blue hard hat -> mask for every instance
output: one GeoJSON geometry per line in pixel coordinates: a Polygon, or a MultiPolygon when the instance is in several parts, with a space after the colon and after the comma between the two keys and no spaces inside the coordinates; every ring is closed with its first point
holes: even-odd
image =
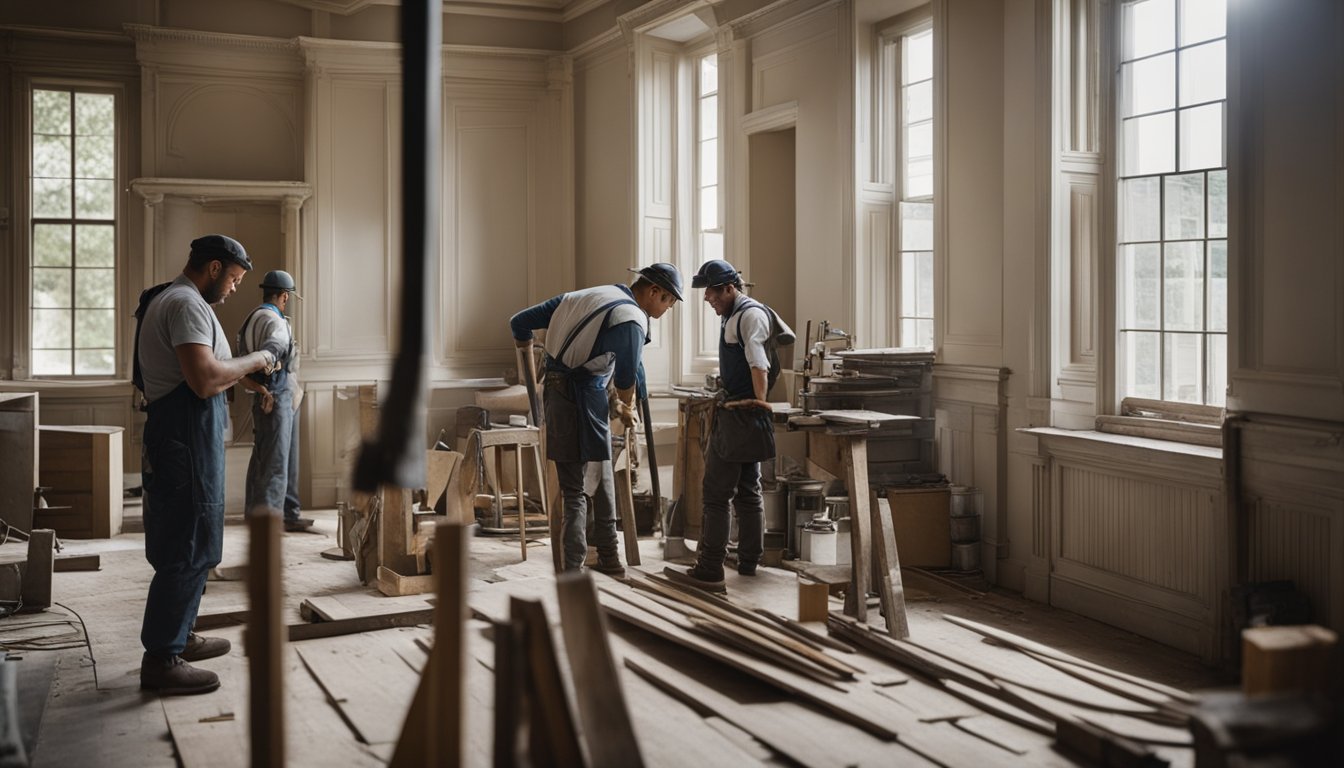
{"type": "Polygon", "coordinates": [[[296,284],[293,278],[288,272],[281,270],[271,270],[265,274],[259,286],[264,291],[286,291],[298,296],[296,284]]]}
{"type": "Polygon", "coordinates": [[[692,280],[692,288],[699,288],[715,287],[736,282],[741,279],[741,274],[729,262],[719,259],[713,259],[704,263],[692,280]]]}
{"type": "Polygon", "coordinates": [[[670,263],[658,262],[637,270],[632,268],[628,270],[643,277],[660,288],[669,292],[678,300],[683,300],[682,292],[683,284],[681,275],[677,267],[670,263]]]}

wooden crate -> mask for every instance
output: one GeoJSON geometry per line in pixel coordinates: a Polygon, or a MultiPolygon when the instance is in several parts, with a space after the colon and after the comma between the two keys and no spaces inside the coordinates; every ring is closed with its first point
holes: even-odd
{"type": "Polygon", "coordinates": [[[66,509],[37,510],[34,517],[34,526],[56,530],[58,536],[69,538],[109,538],[121,533],[123,504],[122,469],[122,426],[44,426],[39,427],[39,476],[41,485],[52,489],[45,496],[51,507],[70,507],[66,509]]]}
{"type": "Polygon", "coordinates": [[[933,488],[889,489],[888,493],[899,559],[902,566],[945,568],[951,566],[950,507],[950,489],[946,487],[933,488]]]}
{"type": "Polygon", "coordinates": [[[39,482],[36,469],[38,409],[39,394],[30,392],[0,392],[0,456],[4,466],[0,474],[0,518],[21,531],[26,533],[32,530],[32,510],[34,489],[39,482]]]}

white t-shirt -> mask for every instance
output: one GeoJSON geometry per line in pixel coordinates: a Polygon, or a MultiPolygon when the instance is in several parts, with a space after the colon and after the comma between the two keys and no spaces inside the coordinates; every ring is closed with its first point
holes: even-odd
{"type": "MultiPolygon", "coordinates": [[[[770,309],[761,304],[763,311],[755,309],[742,310],[724,320],[724,341],[729,344],[736,344],[741,338],[748,365],[752,368],[769,371],[770,365],[764,346],[770,336],[770,309]]],[[[737,311],[743,303],[750,300],[745,294],[739,294],[733,306],[733,310],[737,311]]]]}
{"type": "Polygon", "coordinates": [[[216,315],[199,290],[185,275],[181,275],[148,305],[141,327],[138,354],[144,383],[146,400],[151,403],[170,393],[186,380],[174,348],[184,344],[200,344],[212,348],[217,360],[228,360],[232,357],[227,337],[216,315]]]}

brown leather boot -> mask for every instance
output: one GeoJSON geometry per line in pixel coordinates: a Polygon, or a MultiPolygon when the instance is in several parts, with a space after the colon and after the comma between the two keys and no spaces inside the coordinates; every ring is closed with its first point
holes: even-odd
{"type": "Polygon", "coordinates": [[[221,638],[204,637],[190,632],[184,651],[179,655],[182,660],[188,662],[194,662],[225,655],[231,650],[231,644],[229,640],[221,638]]]}
{"type": "Polygon", "coordinates": [[[193,667],[178,656],[166,658],[144,654],[140,676],[142,689],[156,692],[162,695],[188,695],[208,693],[218,689],[220,684],[218,676],[214,672],[193,667]]]}

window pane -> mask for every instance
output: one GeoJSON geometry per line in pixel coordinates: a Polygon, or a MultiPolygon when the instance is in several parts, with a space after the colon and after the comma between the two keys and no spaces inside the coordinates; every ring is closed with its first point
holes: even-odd
{"type": "Polygon", "coordinates": [[[1226,336],[1222,334],[1212,334],[1207,337],[1208,371],[1208,382],[1205,397],[1206,404],[1218,406],[1225,406],[1227,383],[1227,367],[1226,336]]]}
{"type": "Polygon", "coordinates": [[[1198,242],[1167,243],[1164,248],[1164,330],[1203,331],[1204,277],[1203,243],[1198,242]]]}
{"type": "Polygon", "coordinates": [[[932,31],[926,31],[906,38],[904,47],[905,57],[902,68],[903,84],[908,84],[932,78],[933,53],[932,48],[932,31]]]}
{"type": "Polygon", "coordinates": [[[69,135],[71,118],[71,98],[68,92],[34,90],[33,95],[33,132],[37,134],[60,135],[69,135]]]}
{"type": "Polygon", "coordinates": [[[59,350],[42,350],[34,349],[32,353],[33,366],[32,371],[34,375],[43,376],[71,375],[71,353],[69,349],[59,350]]]}
{"type": "Polygon", "coordinates": [[[38,218],[69,218],[71,214],[71,181],[59,179],[36,179],[32,180],[33,194],[33,217],[38,218]]]}
{"type": "Polygon", "coordinates": [[[1181,45],[1188,45],[1213,38],[1222,37],[1226,34],[1226,0],[1181,0],[1181,45]]]}
{"type": "Polygon", "coordinates": [[[1180,106],[1226,99],[1225,42],[1221,40],[1181,51],[1180,82],[1180,106]]]}
{"type": "Polygon", "coordinates": [[[917,295],[916,314],[921,317],[932,318],[934,310],[933,252],[921,252],[914,255],[916,259],[917,271],[917,295]]]}
{"type": "Polygon", "coordinates": [[[35,224],[34,229],[33,256],[35,266],[58,266],[67,267],[71,266],[71,253],[72,249],[71,226],[63,224],[35,224]]]}
{"type": "Polygon", "coordinates": [[[901,268],[901,304],[899,310],[900,316],[909,317],[917,315],[918,303],[918,274],[917,253],[901,253],[899,257],[901,268]]]}
{"type": "Polygon", "coordinates": [[[1203,395],[1203,336],[1198,334],[1173,334],[1169,333],[1165,335],[1163,390],[1163,399],[1184,402],[1201,402],[1203,395]]]}
{"type": "Polygon", "coordinates": [[[701,234],[701,258],[702,262],[714,259],[723,259],[723,234],[720,232],[705,232],[701,234]]]}
{"type": "Polygon", "coordinates": [[[1211,171],[1208,176],[1209,211],[1208,237],[1227,237],[1227,205],[1228,201],[1227,178],[1227,170],[1211,171]]]}
{"type": "Polygon", "coordinates": [[[717,91],[717,59],[716,55],[710,55],[700,60],[699,85],[699,91],[698,95],[703,96],[717,91]]]}
{"type": "Polygon", "coordinates": [[[1160,269],[1159,246],[1155,244],[1121,246],[1119,250],[1121,281],[1120,303],[1122,312],[1121,321],[1123,329],[1147,329],[1156,330],[1160,328],[1159,297],[1161,288],[1159,279],[1160,269]]]}
{"type": "Polygon", "coordinates": [[[77,242],[76,265],[82,267],[113,267],[115,262],[115,228],[109,225],[76,225],[77,242]]]}
{"type": "Polygon", "coordinates": [[[1122,65],[1121,70],[1121,117],[1173,109],[1175,105],[1175,54],[1170,53],[1122,65]]]}
{"type": "Polygon", "coordinates": [[[111,310],[97,309],[92,310],[76,309],[75,314],[76,347],[112,348],[115,343],[115,312],[111,310]]]}
{"type": "Polygon", "coordinates": [[[70,137],[34,135],[33,140],[33,177],[65,179],[71,177],[71,141],[70,137]]]}
{"type": "Polygon", "coordinates": [[[1160,195],[1159,178],[1141,178],[1121,181],[1121,242],[1152,241],[1160,239],[1160,195]]]}
{"type": "Polygon", "coordinates": [[[901,235],[901,251],[927,251],[933,249],[933,205],[929,203],[913,203],[903,202],[899,204],[901,235]]]}
{"type": "Polygon", "coordinates": [[[704,139],[717,137],[717,97],[700,98],[700,131],[699,138],[704,139]]]}
{"type": "Polygon", "coordinates": [[[698,147],[699,153],[699,186],[707,186],[717,183],[717,169],[718,156],[716,139],[711,139],[699,143],[698,147]]]}
{"type": "Polygon", "coordinates": [[[718,228],[717,207],[718,198],[716,185],[700,189],[700,229],[705,230],[718,228]]]}
{"type": "Polygon", "coordinates": [[[63,309],[34,309],[32,313],[33,317],[33,348],[38,349],[67,348],[71,346],[71,310],[63,309]]]}
{"type": "Polygon", "coordinates": [[[1225,165],[1224,154],[1223,113],[1224,107],[1223,103],[1219,103],[1180,111],[1181,171],[1217,167],[1225,165]]]}
{"type": "Polygon", "coordinates": [[[70,308],[72,296],[71,289],[71,270],[56,268],[33,268],[33,301],[32,306],[36,308],[70,308]]]}
{"type": "Polygon", "coordinates": [[[905,155],[907,159],[927,157],[933,155],[933,132],[931,120],[908,126],[906,133],[906,148],[905,155]]]}
{"type": "Polygon", "coordinates": [[[114,202],[115,184],[112,180],[77,179],[75,183],[76,195],[76,218],[105,219],[112,219],[115,214],[115,206],[114,202]]]}
{"type": "Polygon", "coordinates": [[[83,136],[96,136],[113,137],[115,132],[114,108],[115,103],[113,94],[77,93],[75,97],[75,121],[77,134],[83,136]]]}
{"type": "Polygon", "coordinates": [[[1165,239],[1170,240],[1204,238],[1204,174],[1198,173],[1181,176],[1164,177],[1165,191],[1164,207],[1165,211],[1165,239]]]}
{"type": "Polygon", "coordinates": [[[921,319],[916,322],[916,335],[915,346],[932,347],[934,342],[934,324],[932,319],[921,319]]]}
{"type": "Polygon", "coordinates": [[[928,198],[934,194],[931,157],[908,162],[906,171],[905,184],[905,197],[909,199],[928,198]]]}
{"type": "Polygon", "coordinates": [[[901,346],[919,346],[918,340],[919,334],[918,321],[914,319],[902,319],[900,323],[900,342],[901,346]]]}
{"type": "Polygon", "coordinates": [[[1215,240],[1208,243],[1209,268],[1208,294],[1208,331],[1227,331],[1227,282],[1228,278],[1227,257],[1227,240],[1215,240]]]}
{"type": "Polygon", "coordinates": [[[1121,336],[1121,351],[1125,364],[1123,368],[1125,375],[1123,396],[1160,399],[1160,353],[1159,334],[1152,332],[1123,332],[1121,336]]]}
{"type": "Polygon", "coordinates": [[[95,137],[78,137],[76,145],[75,175],[81,178],[113,179],[115,175],[114,146],[112,137],[93,136],[95,137]]]}
{"type": "Polygon", "coordinates": [[[100,308],[115,309],[115,284],[114,269],[80,269],[76,271],[75,284],[75,306],[81,308],[100,308]]]}
{"type": "Polygon", "coordinates": [[[1175,168],[1175,114],[1168,112],[1150,116],[1128,119],[1123,122],[1124,169],[1122,175],[1128,176],[1172,172],[1175,168]]]}
{"type": "Polygon", "coordinates": [[[932,81],[927,81],[903,87],[904,101],[904,122],[909,123],[932,119],[932,81]]]}
{"type": "Polygon", "coordinates": [[[115,351],[111,349],[90,349],[75,351],[75,375],[112,375],[115,371],[115,351]]]}
{"type": "Polygon", "coordinates": [[[1123,50],[1123,59],[1128,60],[1175,48],[1175,13],[1174,0],[1138,0],[1124,5],[1122,18],[1124,43],[1123,50]]]}

